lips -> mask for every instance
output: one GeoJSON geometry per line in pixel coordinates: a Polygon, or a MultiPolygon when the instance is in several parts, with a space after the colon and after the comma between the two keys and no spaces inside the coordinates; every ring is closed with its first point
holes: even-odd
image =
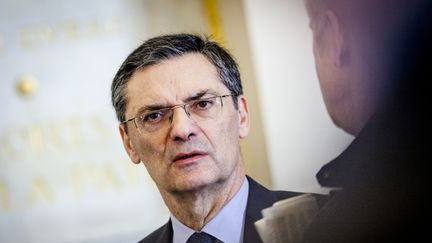
{"type": "Polygon", "coordinates": [[[173,162],[179,162],[184,161],[184,162],[188,161],[192,161],[196,159],[200,158],[207,155],[207,153],[199,151],[191,151],[193,152],[185,153],[179,153],[174,157],[173,162]]]}

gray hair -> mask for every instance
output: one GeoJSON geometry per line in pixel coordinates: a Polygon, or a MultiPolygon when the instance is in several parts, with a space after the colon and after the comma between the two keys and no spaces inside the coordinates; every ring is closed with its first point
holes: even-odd
{"type": "Polygon", "coordinates": [[[171,34],[169,35],[164,35],[152,38],[146,41],[131,53],[122,64],[120,68],[117,72],[113,80],[111,87],[111,94],[112,104],[116,112],[117,119],[121,122],[126,119],[125,114],[128,101],[126,90],[128,82],[135,72],[143,69],[148,66],[155,65],[163,61],[189,53],[198,53],[202,54],[216,67],[221,81],[229,90],[233,98],[234,104],[236,109],[238,108],[237,97],[243,94],[242,86],[238,66],[234,59],[227,50],[214,41],[210,41],[208,37],[202,38],[196,35],[190,34],[171,34]]]}

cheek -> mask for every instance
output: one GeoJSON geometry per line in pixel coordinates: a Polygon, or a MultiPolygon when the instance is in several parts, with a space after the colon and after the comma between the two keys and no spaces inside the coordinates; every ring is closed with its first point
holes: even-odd
{"type": "Polygon", "coordinates": [[[153,143],[148,143],[142,142],[140,145],[140,151],[139,155],[141,160],[146,168],[147,172],[156,184],[159,185],[164,181],[164,176],[166,169],[164,165],[163,149],[161,147],[160,143],[156,143],[153,140],[153,143]]]}
{"type": "Polygon", "coordinates": [[[321,60],[317,58],[315,62],[317,76],[320,88],[324,101],[327,107],[331,105],[332,102],[330,101],[334,95],[335,83],[332,83],[333,79],[328,67],[321,60]]]}
{"type": "Polygon", "coordinates": [[[331,97],[331,87],[330,89],[329,85],[324,78],[320,77],[319,79],[319,83],[322,95],[327,106],[328,101],[328,98],[331,97]]]}
{"type": "Polygon", "coordinates": [[[217,125],[217,129],[215,133],[217,143],[216,141],[215,147],[219,149],[218,153],[226,158],[227,156],[232,157],[236,155],[236,151],[238,151],[239,143],[239,131],[238,116],[236,115],[231,117],[217,125]]]}
{"type": "Polygon", "coordinates": [[[150,141],[141,141],[139,144],[139,149],[140,147],[139,154],[140,158],[146,165],[153,163],[159,163],[163,156],[163,152],[165,147],[165,144],[158,139],[153,139],[149,142],[150,141]]]}
{"type": "Polygon", "coordinates": [[[324,102],[328,112],[331,113],[334,109],[337,102],[335,102],[335,99],[333,87],[331,87],[331,85],[325,82],[325,80],[321,81],[320,80],[320,85],[323,98],[324,102]]]}
{"type": "Polygon", "coordinates": [[[326,76],[326,71],[327,69],[325,63],[325,62],[318,57],[315,57],[315,68],[318,78],[319,81],[321,86],[322,86],[322,82],[325,81],[327,74],[326,76]]]}
{"type": "Polygon", "coordinates": [[[319,57],[317,52],[316,41],[314,40],[312,44],[312,52],[315,59],[315,60],[319,58],[317,57],[319,57]]]}

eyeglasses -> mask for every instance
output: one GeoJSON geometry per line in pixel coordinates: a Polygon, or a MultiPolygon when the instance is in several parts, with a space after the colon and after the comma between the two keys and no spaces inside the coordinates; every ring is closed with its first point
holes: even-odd
{"type": "Polygon", "coordinates": [[[218,96],[200,99],[191,101],[184,104],[178,105],[156,110],[147,111],[133,118],[126,120],[122,122],[123,124],[133,120],[136,127],[140,134],[146,133],[151,133],[162,130],[169,127],[171,124],[173,119],[174,109],[181,107],[185,112],[188,116],[191,119],[195,122],[199,122],[208,120],[216,118],[220,113],[222,109],[223,105],[223,98],[234,96],[235,95],[221,95],[223,96],[218,96]]]}

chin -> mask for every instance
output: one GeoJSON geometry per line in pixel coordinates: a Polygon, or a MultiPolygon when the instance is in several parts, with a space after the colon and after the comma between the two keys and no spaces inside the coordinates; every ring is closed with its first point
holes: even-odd
{"type": "Polygon", "coordinates": [[[355,129],[353,125],[352,124],[344,123],[341,121],[337,120],[333,120],[333,122],[336,126],[344,131],[349,134],[355,136],[359,133],[359,131],[355,129]]]}
{"type": "Polygon", "coordinates": [[[175,189],[172,191],[182,192],[186,192],[197,191],[209,186],[214,185],[217,180],[212,178],[206,177],[202,174],[195,176],[191,175],[183,178],[177,178],[177,180],[173,189],[175,189]]]}
{"type": "Polygon", "coordinates": [[[341,127],[341,122],[335,114],[336,113],[328,109],[327,111],[333,124],[337,126],[338,127],[343,129],[342,125],[341,127]]]}
{"type": "Polygon", "coordinates": [[[221,179],[213,175],[207,175],[204,173],[200,173],[196,175],[189,175],[183,178],[178,178],[175,188],[176,191],[181,192],[181,191],[186,192],[198,191],[203,189],[206,188],[217,186],[221,180],[221,179]]]}

